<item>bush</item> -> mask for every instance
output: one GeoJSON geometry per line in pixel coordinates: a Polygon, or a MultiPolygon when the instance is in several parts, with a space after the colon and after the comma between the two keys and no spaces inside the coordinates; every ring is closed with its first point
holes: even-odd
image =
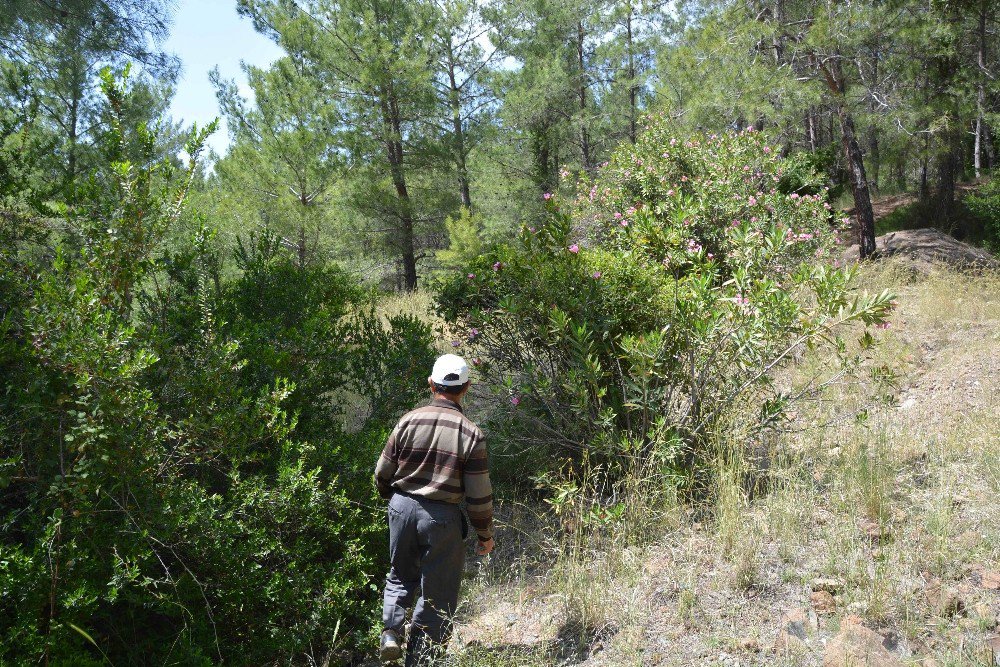
{"type": "MultiPolygon", "coordinates": [[[[680,140],[665,121],[654,121],[633,146],[622,146],[593,183],[580,183],[573,202],[547,194],[548,218],[522,231],[518,244],[498,247],[440,285],[439,312],[465,335],[456,341],[496,386],[505,387],[510,405],[495,422],[518,449],[523,467],[567,457],[578,461],[582,454],[611,470],[637,459],[655,462],[661,471],[688,476],[706,453],[715,432],[739,405],[750,437],[781,421],[792,396],[775,385],[773,370],[788,362],[801,346],[829,344],[847,366],[853,358],[839,333],[847,324],[880,325],[891,308],[891,295],[860,296],[852,286],[853,272],[832,267],[828,260],[838,227],[821,185],[798,168],[796,179],[785,179],[787,165],[757,132],[680,140]]],[[[867,333],[860,338],[864,346],[873,341],[867,333]]]]}
{"type": "Polygon", "coordinates": [[[180,251],[155,262],[167,232],[180,215],[205,134],[200,132],[186,148],[193,160],[183,174],[153,159],[154,136],[144,128],[127,136],[120,111],[127,91],[105,72],[103,85],[115,120],[106,147],[106,168],[92,177],[70,228],[79,232],[58,245],[53,261],[40,260],[28,268],[14,262],[17,253],[0,255],[0,292],[18,297],[0,306],[0,370],[4,371],[0,403],[0,596],[0,663],[105,664],[320,663],[334,651],[370,636],[375,593],[369,577],[384,561],[370,471],[393,417],[420,393],[431,356],[429,327],[405,316],[385,323],[374,314],[371,295],[332,267],[297,268],[266,233],[243,244],[235,277],[224,278],[222,253],[205,227],[180,251]],[[363,398],[366,408],[350,433],[343,427],[346,390],[363,398]],[[124,158],[125,148],[145,151],[134,161],[124,158]],[[28,276],[24,289],[11,287],[28,276]]]}
{"type": "Polygon", "coordinates": [[[982,224],[985,243],[993,251],[1000,252],[1000,182],[992,178],[988,183],[966,196],[964,202],[970,211],[982,224]]]}

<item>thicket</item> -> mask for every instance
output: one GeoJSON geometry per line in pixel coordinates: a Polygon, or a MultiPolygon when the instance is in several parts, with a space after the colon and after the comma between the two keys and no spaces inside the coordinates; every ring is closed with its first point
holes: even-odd
{"type": "Polygon", "coordinates": [[[501,391],[508,408],[493,418],[494,450],[506,454],[505,474],[525,481],[562,470],[574,477],[599,467],[609,490],[636,473],[653,476],[656,484],[698,489],[706,461],[718,454],[717,444],[737,439],[741,448],[759,443],[769,429],[779,426],[796,400],[813,396],[827,383],[859,371],[873,338],[867,327],[882,325],[892,307],[892,295],[860,293],[851,269],[839,268],[832,245],[845,222],[833,211],[822,180],[804,162],[784,159],[763,134],[754,131],[683,138],[668,119],[658,118],[640,134],[635,144],[623,144],[595,180],[566,184],[566,194],[545,193],[546,219],[522,229],[518,240],[485,253],[440,286],[439,311],[463,335],[454,343],[475,361],[479,374],[501,391]],[[836,362],[801,386],[778,386],[774,374],[804,348],[829,347],[836,362]]]}
{"type": "Polygon", "coordinates": [[[372,626],[374,579],[385,567],[370,470],[395,415],[421,396],[432,355],[430,328],[411,317],[380,318],[366,289],[339,270],[321,265],[300,266],[269,232],[246,237],[232,255],[184,204],[208,130],[194,132],[185,149],[191,160],[183,171],[157,156],[155,131],[125,122],[130,90],[104,70],[102,87],[108,124],[99,144],[102,159],[59,224],[39,233],[38,218],[14,213],[3,215],[4,247],[0,262],[0,662],[12,664],[255,664],[323,658],[366,639],[372,626]],[[185,241],[165,243],[184,217],[199,230],[185,241]]]}

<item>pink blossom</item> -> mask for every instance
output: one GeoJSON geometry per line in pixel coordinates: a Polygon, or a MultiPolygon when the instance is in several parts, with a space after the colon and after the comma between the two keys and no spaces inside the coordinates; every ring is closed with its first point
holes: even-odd
{"type": "Polygon", "coordinates": [[[621,227],[628,227],[629,224],[627,220],[623,219],[619,223],[621,227]]]}
{"type": "Polygon", "coordinates": [[[757,204],[757,200],[755,197],[751,196],[748,199],[748,205],[753,206],[757,204]]]}
{"type": "Polygon", "coordinates": [[[549,200],[553,197],[552,193],[547,192],[543,194],[543,199],[545,200],[549,200]]]}
{"type": "Polygon", "coordinates": [[[756,223],[758,220],[759,219],[755,216],[752,216],[750,220],[752,223],[756,223]]]}
{"type": "Polygon", "coordinates": [[[673,189],[669,189],[666,194],[668,197],[674,195],[674,191],[673,189]]]}
{"type": "Polygon", "coordinates": [[[482,359],[478,357],[472,358],[472,362],[474,366],[478,366],[482,364],[482,359]]]}
{"type": "Polygon", "coordinates": [[[621,212],[616,212],[614,213],[614,217],[617,221],[617,219],[621,219],[623,217],[621,212]]]}
{"type": "Polygon", "coordinates": [[[886,321],[886,322],[879,323],[874,326],[878,329],[886,330],[889,329],[891,325],[890,322],[886,321]]]}
{"type": "Polygon", "coordinates": [[[593,279],[597,280],[601,278],[602,274],[600,271],[594,271],[592,275],[593,279]]]}
{"type": "Polygon", "coordinates": [[[790,196],[790,198],[794,200],[799,198],[799,195],[796,193],[792,193],[790,196]]]}
{"type": "Polygon", "coordinates": [[[473,273],[469,273],[467,276],[467,278],[471,280],[474,279],[475,279],[476,275],[473,273]]]}
{"type": "Polygon", "coordinates": [[[576,254],[579,252],[579,248],[577,244],[573,244],[568,247],[568,251],[571,253],[576,254]]]}
{"type": "Polygon", "coordinates": [[[461,341],[455,340],[451,342],[452,347],[456,347],[454,348],[460,347],[461,343],[461,341]]]}
{"type": "Polygon", "coordinates": [[[500,262],[496,262],[493,266],[493,271],[498,272],[502,267],[502,263],[500,262]]]}
{"type": "Polygon", "coordinates": [[[767,146],[766,145],[763,149],[764,154],[765,153],[769,153],[771,152],[771,148],[767,146]]]}
{"type": "Polygon", "coordinates": [[[510,398],[510,402],[513,407],[517,407],[521,401],[520,397],[516,395],[512,395],[510,398]]]}

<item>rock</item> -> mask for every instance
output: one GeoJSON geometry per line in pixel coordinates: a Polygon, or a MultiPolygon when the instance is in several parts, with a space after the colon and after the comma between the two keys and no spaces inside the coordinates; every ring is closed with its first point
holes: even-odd
{"type": "Polygon", "coordinates": [[[834,578],[816,578],[811,581],[811,591],[824,591],[834,595],[835,595],[843,591],[844,583],[842,580],[834,578]]]}
{"type": "Polygon", "coordinates": [[[912,397],[909,397],[900,404],[899,408],[903,410],[907,410],[913,407],[916,403],[916,399],[912,397]]]}
{"type": "Polygon", "coordinates": [[[835,598],[831,593],[825,590],[816,590],[810,596],[810,601],[817,614],[828,614],[836,611],[837,605],[835,598]]]}
{"type": "Polygon", "coordinates": [[[779,629],[774,646],[774,652],[783,655],[801,653],[807,650],[806,642],[807,636],[806,628],[810,623],[809,614],[805,608],[797,608],[784,614],[779,621],[779,629]]]}
{"type": "Polygon", "coordinates": [[[982,576],[982,587],[988,590],[1000,590],[1000,572],[996,571],[983,571],[982,576]]]}
{"type": "Polygon", "coordinates": [[[880,635],[858,623],[845,619],[840,631],[827,645],[823,660],[823,667],[857,667],[863,665],[867,667],[903,667],[903,663],[889,652],[882,643],[883,639],[880,635]]]}
{"type": "Polygon", "coordinates": [[[934,614],[944,617],[953,616],[964,610],[965,604],[955,589],[945,585],[938,578],[926,578],[925,597],[928,605],[934,614]]]}
{"type": "MultiPolygon", "coordinates": [[[[943,264],[958,268],[993,269],[1000,267],[1000,261],[989,252],[961,242],[937,230],[931,229],[917,229],[892,232],[876,239],[876,251],[883,257],[897,256],[905,259],[906,263],[917,272],[927,274],[931,273],[936,265],[943,264]]],[[[847,248],[843,258],[848,261],[855,261],[859,255],[857,245],[847,248]]]]}

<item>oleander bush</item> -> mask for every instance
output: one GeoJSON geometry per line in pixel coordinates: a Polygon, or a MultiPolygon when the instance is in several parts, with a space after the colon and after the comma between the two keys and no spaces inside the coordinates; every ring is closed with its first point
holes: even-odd
{"type": "Polygon", "coordinates": [[[741,433],[751,440],[782,421],[791,401],[818,387],[780,388],[773,373],[805,346],[828,345],[839,354],[840,373],[859,364],[858,352],[873,342],[866,328],[883,324],[891,308],[892,295],[860,292],[850,268],[838,268],[831,251],[841,224],[818,177],[796,164],[791,178],[787,161],[756,131],[688,138],[675,136],[667,120],[654,119],[635,145],[623,145],[593,181],[581,180],[564,193],[545,194],[548,215],[540,225],[525,226],[516,242],[493,249],[441,284],[438,310],[459,333],[453,343],[471,357],[492,386],[504,388],[509,407],[494,417],[499,448],[514,447],[513,476],[583,460],[610,471],[648,461],[675,479],[691,482],[720,432],[734,432],[734,406],[741,433]]]}

